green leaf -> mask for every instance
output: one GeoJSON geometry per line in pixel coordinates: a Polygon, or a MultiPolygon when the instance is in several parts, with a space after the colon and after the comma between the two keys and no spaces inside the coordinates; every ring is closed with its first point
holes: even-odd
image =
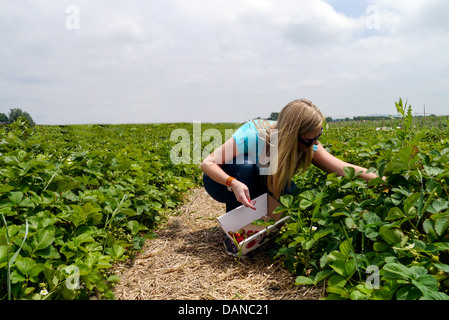
{"type": "Polygon", "coordinates": [[[41,250],[46,248],[52,244],[55,238],[55,233],[54,228],[49,228],[42,230],[38,230],[36,234],[31,238],[31,245],[33,249],[34,252],[41,250]]]}
{"type": "Polygon", "coordinates": [[[443,242],[436,242],[438,243],[433,243],[439,252],[440,251],[444,251],[449,250],[449,243],[443,242]]]}
{"type": "Polygon", "coordinates": [[[112,275],[108,277],[107,280],[107,281],[112,282],[117,282],[117,283],[121,281],[121,277],[120,277],[116,275],[112,275]]]}
{"type": "Polygon", "coordinates": [[[311,277],[298,276],[295,281],[295,285],[308,285],[315,284],[313,279],[309,278],[311,277]]]}
{"type": "Polygon", "coordinates": [[[418,193],[413,193],[412,195],[408,196],[406,200],[404,202],[404,213],[409,215],[410,211],[418,201],[420,197],[420,193],[416,192],[418,193]]]}
{"type": "Polygon", "coordinates": [[[430,219],[426,219],[423,223],[423,228],[427,235],[428,234],[430,233],[433,234],[435,233],[434,226],[434,222],[430,219]]]}
{"type": "Polygon", "coordinates": [[[415,300],[419,299],[422,295],[422,293],[415,287],[411,285],[408,285],[404,286],[398,290],[397,289],[396,296],[397,300],[415,300]]]}
{"type": "Polygon", "coordinates": [[[355,221],[352,217],[348,217],[346,218],[345,219],[345,224],[348,229],[356,229],[357,227],[357,225],[355,221]]]}
{"type": "Polygon", "coordinates": [[[340,251],[335,250],[328,254],[328,260],[331,261],[342,261],[342,262],[346,261],[347,256],[340,252],[340,251]]]}
{"type": "Polygon", "coordinates": [[[314,232],[313,235],[313,239],[316,241],[326,236],[330,233],[333,232],[333,229],[328,228],[326,229],[320,229],[314,232]]]}
{"type": "Polygon", "coordinates": [[[363,217],[367,224],[371,225],[372,224],[377,224],[382,223],[382,221],[380,217],[376,214],[372,212],[365,212],[363,215],[363,217]]]}
{"type": "Polygon", "coordinates": [[[446,294],[442,292],[432,291],[426,291],[422,297],[421,296],[420,300],[449,300],[449,296],[446,294]]]}
{"type": "Polygon", "coordinates": [[[16,260],[16,265],[19,271],[24,275],[28,277],[33,281],[31,278],[37,276],[44,268],[36,263],[33,259],[26,257],[20,257],[22,258],[16,260]]]}
{"type": "Polygon", "coordinates": [[[434,200],[430,205],[427,210],[431,213],[436,214],[441,212],[449,208],[449,203],[447,200],[440,198],[441,199],[434,200]]]}
{"type": "Polygon", "coordinates": [[[400,208],[396,207],[394,207],[390,209],[386,218],[387,220],[391,220],[400,219],[404,217],[405,217],[405,215],[400,208]]]}
{"type": "Polygon", "coordinates": [[[437,167],[431,167],[424,165],[424,171],[430,176],[437,176],[445,172],[446,171],[442,169],[437,167]]]}
{"type": "MultiPolygon", "coordinates": [[[[346,263],[345,261],[338,260],[331,263],[330,262],[330,266],[335,272],[344,277],[347,278],[346,263]]],[[[355,273],[355,269],[354,267],[354,271],[355,273]]]]}
{"type": "Polygon", "coordinates": [[[317,284],[322,281],[326,278],[335,273],[331,270],[327,269],[328,270],[323,270],[319,272],[315,275],[315,284],[317,284]]]}
{"type": "Polygon", "coordinates": [[[284,213],[287,209],[287,208],[281,205],[277,207],[276,208],[273,212],[273,214],[277,214],[284,213]]]}
{"type": "Polygon", "coordinates": [[[58,222],[58,218],[51,216],[50,212],[44,211],[42,211],[29,218],[30,228],[36,230],[45,229],[50,226],[56,224],[54,223],[58,222]]]}
{"type": "Polygon", "coordinates": [[[342,200],[343,200],[343,204],[346,205],[347,205],[354,200],[355,196],[356,195],[349,195],[345,196],[342,200]]]}
{"type": "Polygon", "coordinates": [[[378,177],[371,179],[368,181],[368,186],[370,187],[380,185],[384,183],[384,180],[382,178],[378,177]]]}
{"type": "Polygon", "coordinates": [[[339,247],[340,248],[340,252],[346,257],[349,255],[351,247],[351,243],[347,240],[346,240],[342,242],[339,247]]]}
{"type": "Polygon", "coordinates": [[[139,231],[144,231],[148,230],[148,228],[140,224],[139,223],[139,222],[135,220],[130,220],[132,221],[127,221],[129,222],[125,225],[130,229],[132,235],[136,235],[139,231]]]}
{"type": "Polygon", "coordinates": [[[5,185],[1,185],[0,188],[0,194],[7,193],[9,191],[14,190],[14,187],[6,184],[5,185]]]}
{"type": "Polygon", "coordinates": [[[11,272],[10,279],[13,284],[21,282],[26,282],[27,280],[26,276],[21,273],[17,270],[13,270],[15,271],[11,272]]]}
{"type": "Polygon", "coordinates": [[[20,202],[23,198],[24,194],[21,192],[10,192],[9,196],[8,197],[12,202],[14,205],[18,206],[20,202]]]}
{"type": "Polygon", "coordinates": [[[379,234],[376,230],[375,228],[367,227],[365,231],[365,236],[370,239],[374,241],[375,239],[376,241],[377,237],[379,234]]]}
{"type": "Polygon", "coordinates": [[[345,263],[345,275],[348,279],[352,277],[355,273],[357,269],[356,262],[353,258],[345,263]]]}
{"type": "Polygon", "coordinates": [[[417,147],[412,145],[407,145],[401,149],[397,154],[395,154],[394,160],[387,164],[386,169],[385,167],[385,172],[400,172],[404,170],[409,170],[413,168],[414,158],[419,151],[417,147]]]}
{"type": "Polygon", "coordinates": [[[292,206],[293,200],[293,196],[288,194],[289,195],[285,195],[281,196],[280,200],[281,204],[285,206],[286,208],[290,208],[292,206]]]}
{"type": "Polygon", "coordinates": [[[369,298],[369,296],[368,295],[357,290],[358,291],[352,291],[350,295],[351,300],[368,300],[369,298]]]}
{"type": "Polygon", "coordinates": [[[434,266],[439,269],[447,273],[449,273],[449,265],[441,263],[435,263],[434,266]]]}
{"type": "Polygon", "coordinates": [[[302,199],[300,202],[300,209],[303,210],[309,207],[313,204],[313,202],[307,199],[302,199]]]}
{"type": "Polygon", "coordinates": [[[315,197],[313,192],[309,190],[303,192],[300,194],[300,198],[301,197],[310,201],[313,202],[313,201],[315,197]]]}
{"type": "Polygon", "coordinates": [[[329,279],[328,283],[328,287],[343,287],[345,286],[347,281],[345,277],[338,275],[332,275],[329,279]]]}
{"type": "Polygon", "coordinates": [[[396,279],[406,280],[410,279],[411,275],[411,271],[405,266],[399,263],[386,263],[381,270],[381,274],[383,278],[388,279],[396,279]]]}
{"type": "Polygon", "coordinates": [[[392,247],[386,243],[382,242],[375,242],[373,245],[373,249],[377,252],[382,252],[386,251],[392,247]]]}
{"type": "Polygon", "coordinates": [[[355,175],[355,169],[352,167],[344,167],[343,169],[345,174],[345,178],[346,177],[351,180],[353,180],[355,175]]]}
{"type": "Polygon", "coordinates": [[[118,245],[114,245],[112,248],[108,248],[105,252],[111,256],[116,260],[117,260],[121,259],[124,253],[125,253],[125,249],[122,247],[118,245]]]}
{"type": "Polygon", "coordinates": [[[301,244],[304,250],[309,250],[313,245],[315,241],[313,240],[315,239],[310,239],[308,240],[302,241],[301,244]]]}
{"type": "Polygon", "coordinates": [[[423,275],[418,277],[416,280],[412,279],[411,281],[424,295],[427,294],[438,291],[438,285],[437,281],[435,277],[431,275],[423,275]]]}
{"type": "Polygon", "coordinates": [[[379,232],[380,236],[382,237],[384,241],[391,245],[394,245],[401,242],[401,241],[404,236],[403,232],[398,228],[391,228],[385,225],[384,225],[380,227],[379,232]]]}
{"type": "Polygon", "coordinates": [[[448,229],[449,225],[449,217],[441,217],[435,221],[435,229],[436,233],[440,236],[444,234],[444,232],[448,229]]]}
{"type": "Polygon", "coordinates": [[[57,249],[53,246],[46,247],[48,248],[43,249],[36,253],[39,257],[42,257],[48,259],[60,259],[60,255],[57,249]]]}

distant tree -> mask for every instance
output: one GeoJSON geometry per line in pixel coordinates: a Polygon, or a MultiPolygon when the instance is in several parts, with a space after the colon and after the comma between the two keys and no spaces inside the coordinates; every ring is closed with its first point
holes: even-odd
{"type": "Polygon", "coordinates": [[[270,116],[267,120],[274,120],[274,121],[278,120],[279,112],[272,112],[270,116]]]}
{"type": "Polygon", "coordinates": [[[4,124],[9,123],[9,119],[8,118],[4,113],[0,113],[0,124],[4,124]]]}
{"type": "Polygon", "coordinates": [[[14,109],[10,109],[10,111],[8,115],[8,123],[10,123],[14,122],[17,118],[22,117],[26,119],[29,122],[30,126],[35,126],[35,123],[30,114],[27,112],[22,111],[20,108],[12,108],[14,109]]]}

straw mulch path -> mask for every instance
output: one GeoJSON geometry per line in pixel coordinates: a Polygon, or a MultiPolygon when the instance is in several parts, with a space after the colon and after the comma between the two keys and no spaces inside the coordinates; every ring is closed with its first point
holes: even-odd
{"type": "Polygon", "coordinates": [[[320,293],[315,289],[294,285],[294,277],[285,270],[278,261],[273,261],[269,256],[267,248],[263,246],[255,250],[254,254],[248,259],[238,261],[234,258],[225,255],[222,243],[224,234],[219,227],[216,218],[225,212],[225,206],[215,201],[202,188],[193,190],[186,202],[181,208],[178,215],[171,216],[165,226],[157,231],[158,237],[147,242],[142,253],[130,265],[122,264],[117,271],[123,280],[115,287],[116,298],[124,300],[162,300],[245,299],[290,299],[307,300],[320,298],[320,293]]]}

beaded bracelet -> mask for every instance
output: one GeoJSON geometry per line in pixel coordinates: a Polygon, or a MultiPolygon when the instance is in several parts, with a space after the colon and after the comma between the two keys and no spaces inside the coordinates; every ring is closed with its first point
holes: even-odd
{"type": "Polygon", "coordinates": [[[226,179],[226,185],[229,191],[232,191],[231,186],[232,180],[236,179],[235,178],[230,176],[226,179]]]}

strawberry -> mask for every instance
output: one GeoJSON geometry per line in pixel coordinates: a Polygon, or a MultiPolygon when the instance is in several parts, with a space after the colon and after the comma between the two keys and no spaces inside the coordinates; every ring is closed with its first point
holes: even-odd
{"type": "Polygon", "coordinates": [[[258,241],[254,240],[250,242],[246,245],[246,248],[250,248],[256,244],[257,242],[258,241]]]}

